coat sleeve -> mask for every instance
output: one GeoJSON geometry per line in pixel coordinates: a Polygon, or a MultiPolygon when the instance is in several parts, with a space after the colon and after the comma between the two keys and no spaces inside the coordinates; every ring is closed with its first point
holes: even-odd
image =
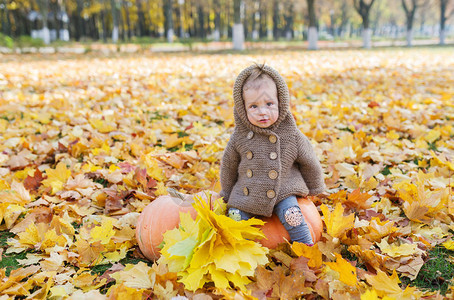
{"type": "Polygon", "coordinates": [[[309,195],[317,195],[324,192],[326,188],[324,183],[323,172],[319,161],[314,150],[312,145],[307,137],[301,133],[298,138],[298,156],[296,162],[298,163],[300,171],[307,186],[309,190],[309,195]]]}
{"type": "Polygon", "coordinates": [[[220,173],[221,189],[220,196],[223,197],[225,202],[229,201],[230,194],[237,180],[238,176],[238,168],[240,161],[240,156],[234,146],[235,141],[233,133],[224,151],[222,160],[221,161],[220,173]]]}

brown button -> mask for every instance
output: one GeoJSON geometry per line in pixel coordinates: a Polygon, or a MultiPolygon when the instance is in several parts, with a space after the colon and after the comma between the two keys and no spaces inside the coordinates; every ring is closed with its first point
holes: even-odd
{"type": "Polygon", "coordinates": [[[248,151],[246,155],[247,156],[247,160],[248,158],[249,160],[253,158],[253,153],[250,151],[248,151]]]}
{"type": "Polygon", "coordinates": [[[269,159],[275,160],[277,157],[277,153],[275,152],[271,152],[269,156],[271,158],[269,159]]]}
{"type": "Polygon", "coordinates": [[[278,172],[274,170],[269,171],[269,175],[268,173],[270,179],[276,179],[278,176],[278,172]]]}
{"type": "Polygon", "coordinates": [[[248,188],[246,187],[244,187],[243,192],[243,193],[246,197],[249,193],[248,188]]]}
{"type": "Polygon", "coordinates": [[[254,133],[255,132],[251,131],[247,134],[247,139],[252,139],[254,135],[254,133]]]}
{"type": "Polygon", "coordinates": [[[276,143],[277,141],[277,137],[274,135],[270,135],[269,137],[269,141],[272,143],[276,143]]]}
{"type": "Polygon", "coordinates": [[[246,173],[247,175],[247,177],[251,178],[253,174],[252,171],[253,170],[248,169],[246,173]]]}
{"type": "Polygon", "coordinates": [[[275,197],[275,195],[276,195],[274,190],[268,190],[267,193],[267,197],[271,199],[275,197]]]}

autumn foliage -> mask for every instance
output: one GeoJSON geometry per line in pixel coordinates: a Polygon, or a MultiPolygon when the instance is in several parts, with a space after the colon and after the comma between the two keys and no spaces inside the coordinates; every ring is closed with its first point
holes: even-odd
{"type": "Polygon", "coordinates": [[[245,55],[166,55],[103,57],[96,56],[74,57],[7,56],[0,61],[0,221],[2,263],[9,257],[21,257],[13,267],[0,270],[0,298],[60,299],[69,296],[74,299],[133,299],[150,298],[169,299],[176,296],[235,299],[292,299],[301,297],[331,299],[449,299],[454,296],[453,282],[445,296],[415,287],[412,283],[426,260],[428,251],[439,244],[453,250],[454,188],[454,57],[449,50],[407,50],[293,52],[287,51],[245,55]],[[138,249],[135,233],[137,218],[142,210],[170,187],[190,195],[203,190],[219,191],[219,162],[233,127],[232,85],[236,74],[254,61],[265,62],[279,70],[288,83],[291,94],[291,109],[299,128],[310,139],[323,166],[330,196],[310,198],[318,207],[324,223],[322,240],[312,247],[301,244],[283,244],[275,250],[264,250],[252,242],[262,234],[251,230],[248,235],[235,235],[218,222],[219,215],[198,204],[203,216],[197,222],[185,216],[186,232],[167,233],[173,244],[162,245],[165,253],[180,256],[179,263],[163,260],[156,263],[148,262],[138,249]],[[196,248],[195,229],[206,232],[205,241],[235,245],[235,258],[203,246],[197,260],[189,261],[188,245],[196,248]],[[232,275],[227,279],[216,275],[220,269],[232,275]],[[226,230],[217,236],[215,226],[226,230]],[[228,265],[228,259],[237,264],[228,265]]]}

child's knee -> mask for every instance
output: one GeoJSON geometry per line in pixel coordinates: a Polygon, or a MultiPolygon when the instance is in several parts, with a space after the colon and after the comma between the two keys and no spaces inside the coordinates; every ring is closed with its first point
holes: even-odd
{"type": "Polygon", "coordinates": [[[299,206],[293,206],[284,210],[284,216],[285,222],[289,225],[293,227],[297,227],[303,224],[304,222],[304,217],[299,206]]]}

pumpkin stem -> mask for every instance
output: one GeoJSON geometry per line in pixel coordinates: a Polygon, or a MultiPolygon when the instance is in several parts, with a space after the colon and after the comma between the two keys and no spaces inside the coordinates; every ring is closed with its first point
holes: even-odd
{"type": "Polygon", "coordinates": [[[186,194],[180,192],[172,188],[167,188],[167,192],[173,197],[181,199],[183,202],[186,198],[186,194]]]}

